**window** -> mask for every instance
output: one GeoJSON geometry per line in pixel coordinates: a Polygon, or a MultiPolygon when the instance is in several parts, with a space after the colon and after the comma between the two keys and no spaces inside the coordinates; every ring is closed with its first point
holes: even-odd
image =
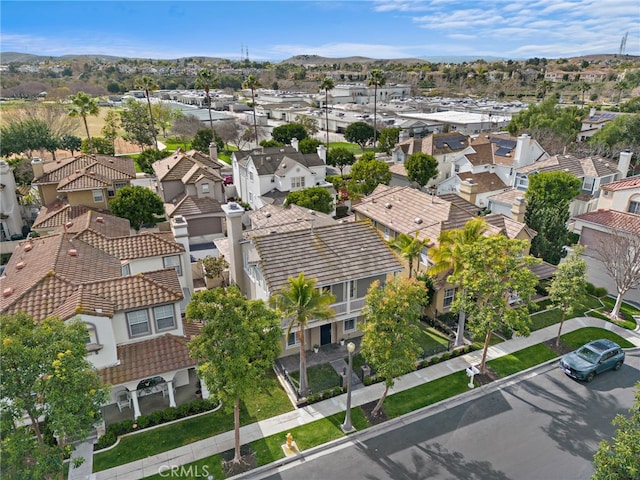
{"type": "Polygon", "coordinates": [[[595,182],[595,179],[590,177],[585,177],[583,181],[583,183],[582,190],[586,192],[592,193],[593,191],[594,186],[595,182]]]}
{"type": "Polygon", "coordinates": [[[122,276],[127,276],[131,275],[130,266],[128,263],[127,264],[123,264],[121,267],[121,272],[122,276]]]}
{"type": "Polygon", "coordinates": [[[125,182],[115,182],[114,185],[115,190],[117,191],[122,188],[127,186],[127,183],[125,182]]]}
{"type": "Polygon", "coordinates": [[[143,335],[150,333],[150,329],[147,310],[139,310],[126,313],[126,316],[129,329],[129,333],[131,337],[143,335]]]}
{"type": "Polygon", "coordinates": [[[113,188],[109,187],[107,189],[107,193],[109,198],[113,198],[115,195],[115,190],[113,188]]]}
{"type": "Polygon", "coordinates": [[[287,339],[287,346],[288,348],[293,347],[299,344],[298,338],[296,332],[290,332],[287,339]]]}
{"type": "Polygon", "coordinates": [[[356,281],[349,281],[349,298],[356,298],[356,281]]]}
{"type": "Polygon", "coordinates": [[[443,304],[444,308],[449,308],[454,298],[455,292],[455,288],[451,288],[453,289],[445,289],[444,295],[444,299],[443,304]]]}
{"type": "Polygon", "coordinates": [[[253,172],[249,172],[249,177],[250,181],[253,181],[254,179],[253,172]]]}
{"type": "Polygon", "coordinates": [[[163,260],[164,268],[175,268],[179,276],[182,276],[181,264],[179,256],[175,255],[175,256],[164,257],[163,260]]]}
{"type": "Polygon", "coordinates": [[[102,203],[104,200],[103,194],[102,190],[98,189],[94,189],[93,191],[92,189],[93,199],[94,203],[102,203]]]}
{"type": "Polygon", "coordinates": [[[638,201],[630,201],[628,211],[630,213],[640,214],[640,202],[638,201]]]}
{"type": "Polygon", "coordinates": [[[384,226],[384,239],[387,241],[389,241],[390,235],[390,230],[388,226],[384,226]]]}
{"type": "Polygon", "coordinates": [[[87,335],[86,343],[88,351],[96,351],[101,349],[101,346],[98,341],[97,336],[97,331],[95,325],[90,323],[86,323],[87,335]]]}
{"type": "Polygon", "coordinates": [[[305,186],[305,177],[292,177],[291,180],[291,188],[304,188],[305,186]]]}
{"type": "Polygon", "coordinates": [[[350,318],[352,319],[348,319],[344,320],[343,330],[346,332],[355,330],[356,326],[356,319],[354,318],[350,318]]]}
{"type": "Polygon", "coordinates": [[[208,183],[204,183],[201,185],[202,191],[202,193],[206,193],[205,194],[210,192],[209,185],[208,183]]]}
{"type": "Polygon", "coordinates": [[[175,328],[174,309],[172,305],[162,305],[164,306],[154,307],[153,311],[156,324],[156,328],[158,331],[173,328],[175,328]]]}

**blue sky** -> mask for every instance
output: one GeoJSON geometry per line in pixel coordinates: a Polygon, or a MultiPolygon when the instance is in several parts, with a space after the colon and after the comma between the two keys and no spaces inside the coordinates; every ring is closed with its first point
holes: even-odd
{"type": "Polygon", "coordinates": [[[391,0],[369,1],[354,0],[336,1],[75,1],[1,1],[0,8],[0,50],[51,56],[70,54],[102,54],[128,57],[169,59],[193,56],[223,57],[237,61],[248,48],[249,59],[279,61],[301,53],[331,57],[362,56],[376,58],[393,58],[451,56],[499,57],[516,59],[537,57],[556,58],[602,53],[617,53],[623,36],[627,31],[626,53],[640,56],[640,2],[636,0],[391,0]]]}

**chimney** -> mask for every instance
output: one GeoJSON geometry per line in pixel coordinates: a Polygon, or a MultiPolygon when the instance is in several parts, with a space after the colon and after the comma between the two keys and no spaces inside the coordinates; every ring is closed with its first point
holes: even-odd
{"type": "Polygon", "coordinates": [[[227,236],[229,244],[230,257],[227,260],[229,264],[230,276],[230,283],[237,285],[244,294],[243,281],[243,259],[241,242],[243,238],[242,233],[242,217],[244,214],[244,210],[236,201],[221,205],[226,217],[227,236]]]}
{"type": "Polygon", "coordinates": [[[292,138],[291,141],[291,146],[297,151],[299,151],[299,140],[296,138],[292,138]]]}
{"type": "Polygon", "coordinates": [[[459,192],[459,196],[471,203],[476,204],[476,199],[479,185],[472,179],[465,179],[460,183],[459,192]]]}
{"type": "Polygon", "coordinates": [[[209,144],[209,154],[211,159],[213,160],[217,160],[218,158],[217,151],[217,147],[214,141],[209,144]]]}
{"type": "Polygon", "coordinates": [[[591,107],[589,113],[589,117],[593,117],[596,113],[596,109],[595,107],[591,107]]]}
{"type": "Polygon", "coordinates": [[[31,164],[34,175],[34,179],[37,180],[43,176],[44,174],[43,160],[38,157],[33,157],[31,164]]]}
{"type": "Polygon", "coordinates": [[[516,221],[524,223],[524,219],[526,208],[526,202],[524,197],[517,197],[514,202],[511,208],[511,218],[516,221]]]}
{"type": "Polygon", "coordinates": [[[322,160],[326,165],[327,157],[327,149],[325,145],[322,144],[317,147],[317,153],[318,155],[322,160]]]}
{"type": "Polygon", "coordinates": [[[531,155],[531,146],[530,142],[531,138],[528,134],[523,134],[518,136],[514,154],[513,157],[513,164],[514,168],[518,168],[522,166],[527,165],[532,162],[528,159],[531,155]]]}
{"type": "Polygon", "coordinates": [[[626,178],[628,175],[631,159],[633,155],[631,151],[627,149],[626,151],[620,152],[618,165],[618,169],[621,173],[621,178],[626,178]]]}
{"type": "Polygon", "coordinates": [[[182,255],[183,273],[185,285],[190,291],[194,290],[192,270],[191,267],[191,259],[188,229],[188,223],[183,215],[176,215],[175,217],[171,218],[170,227],[176,242],[181,244],[184,247],[185,251],[182,255]]]}

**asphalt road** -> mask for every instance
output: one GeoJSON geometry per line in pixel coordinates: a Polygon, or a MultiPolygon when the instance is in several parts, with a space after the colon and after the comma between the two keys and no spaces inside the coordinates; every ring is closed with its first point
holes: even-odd
{"type": "Polygon", "coordinates": [[[539,480],[587,480],[593,472],[592,460],[600,439],[610,439],[615,430],[610,422],[617,413],[627,413],[634,400],[634,384],[640,380],[640,351],[627,355],[627,360],[621,371],[601,373],[589,385],[575,381],[564,375],[555,364],[538,368],[535,376],[433,415],[427,412],[409,423],[401,421],[355,434],[351,441],[304,456],[299,460],[254,478],[291,480],[390,479],[539,480]]]}

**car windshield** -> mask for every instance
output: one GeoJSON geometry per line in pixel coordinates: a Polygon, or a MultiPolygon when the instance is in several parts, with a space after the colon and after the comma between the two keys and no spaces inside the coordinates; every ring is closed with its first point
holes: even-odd
{"type": "Polygon", "coordinates": [[[593,364],[595,364],[598,360],[599,356],[597,353],[590,349],[585,346],[585,347],[580,348],[576,353],[579,357],[593,364]]]}

